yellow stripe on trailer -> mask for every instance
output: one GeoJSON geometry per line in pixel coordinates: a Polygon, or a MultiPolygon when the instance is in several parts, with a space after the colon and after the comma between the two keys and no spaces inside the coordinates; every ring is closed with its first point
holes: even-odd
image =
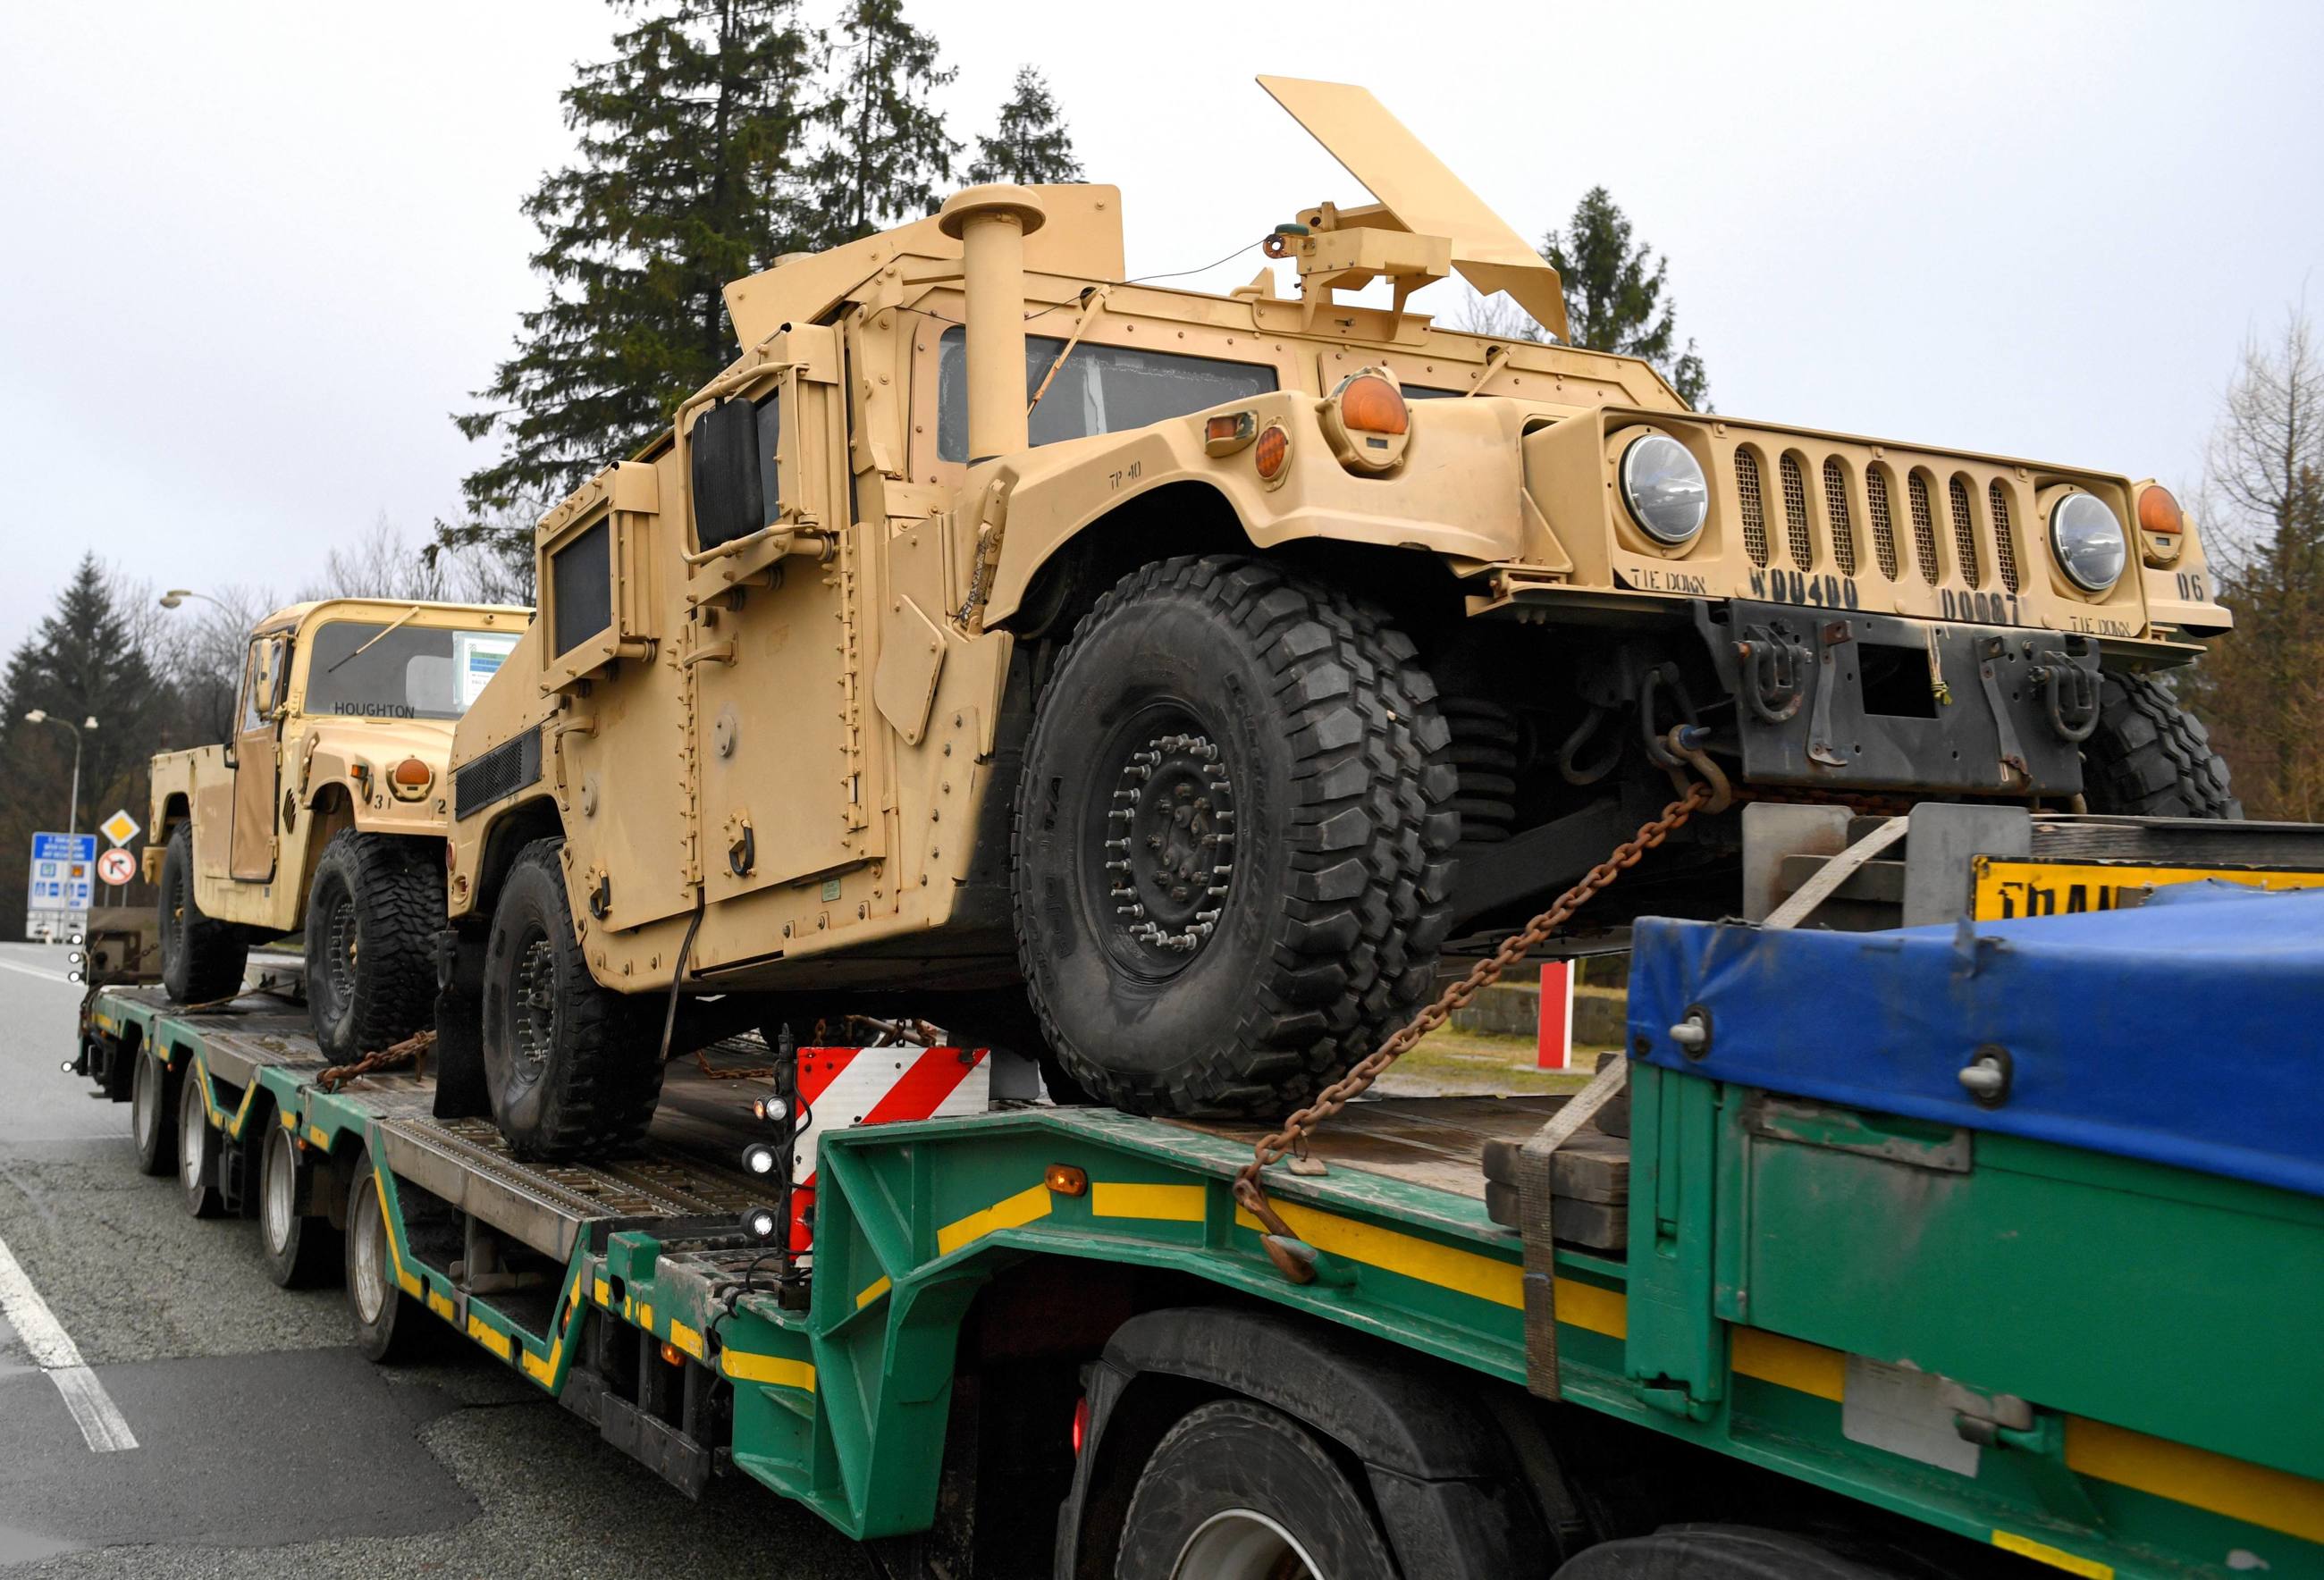
{"type": "Polygon", "coordinates": [[[743,1352],[729,1347],[721,1352],[721,1368],[730,1380],[767,1383],[814,1392],[816,1388],[816,1369],[810,1362],[780,1356],[743,1352]]]}
{"type": "Polygon", "coordinates": [[[2083,1418],[2069,1417],[2063,1455],[2070,1470],[2313,1542],[2324,1543],[2324,1483],[2083,1418]]]}
{"type": "Polygon", "coordinates": [[[2116,1572],[2112,1566],[2098,1561],[2084,1558],[2026,1537],[1996,1529],[1991,1535],[1992,1545],[2089,1580],[2113,1580],[2116,1572]]]}
{"type": "Polygon", "coordinates": [[[1159,1221],[1202,1223],[1206,1218],[1206,1190],[1202,1185],[1176,1184],[1145,1184],[1100,1180],[1091,1183],[1091,1209],[1093,1216],[1159,1221]]]}
{"type": "Polygon", "coordinates": [[[1045,1182],[1036,1184],[992,1205],[938,1228],[936,1239],[939,1256],[947,1254],[991,1233],[1024,1225],[1049,1215],[1052,1195],[1045,1182]]]}
{"type": "Polygon", "coordinates": [[[479,1317],[472,1314],[468,1318],[466,1329],[469,1337],[490,1350],[504,1362],[511,1360],[514,1352],[514,1345],[509,1336],[492,1327],[479,1317]]]}
{"type": "MultiPolygon", "coordinates": [[[[1522,1271],[1518,1264],[1285,1201],[1274,1203],[1286,1224],[1300,1240],[1322,1252],[1514,1309],[1523,1308],[1522,1271]]],[[[1238,1207],[1235,1221],[1243,1227],[1264,1233],[1264,1226],[1246,1209],[1238,1207]]]]}

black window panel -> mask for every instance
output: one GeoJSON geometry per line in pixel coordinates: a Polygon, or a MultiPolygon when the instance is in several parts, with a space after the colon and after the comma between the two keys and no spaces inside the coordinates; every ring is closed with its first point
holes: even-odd
{"type": "MultiPolygon", "coordinates": [[[[1093,434],[1125,431],[1277,390],[1277,372],[1272,366],[1085,342],[1074,347],[1029,417],[1029,438],[1036,446],[1093,434]]],[[[964,329],[955,325],[940,340],[938,375],[938,455],[944,461],[968,462],[967,375],[964,329]]],[[[1067,344],[1062,337],[1028,335],[1026,388],[1028,401],[1067,344]]]]}
{"type": "Polygon", "coordinates": [[[760,510],[757,524],[762,527],[770,523],[779,508],[780,495],[778,462],[780,422],[780,402],[779,395],[769,395],[755,407],[755,450],[760,484],[760,510]]]}
{"type": "Polygon", "coordinates": [[[606,630],[613,623],[610,576],[610,525],[602,519],[550,556],[554,655],[559,657],[606,630]]]}
{"type": "Polygon", "coordinates": [[[695,529],[698,547],[706,549],[755,531],[767,524],[761,468],[757,454],[759,415],[749,401],[737,399],[722,402],[699,417],[688,435],[695,529]]]}
{"type": "Polygon", "coordinates": [[[1404,383],[1399,386],[1406,400],[1454,399],[1464,397],[1468,391],[1407,383],[1404,383]]]}

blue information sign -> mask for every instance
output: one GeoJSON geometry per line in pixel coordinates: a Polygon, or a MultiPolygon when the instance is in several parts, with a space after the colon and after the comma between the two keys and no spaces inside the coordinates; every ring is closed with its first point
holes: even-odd
{"type": "Polygon", "coordinates": [[[95,875],[97,837],[93,833],[34,832],[28,877],[27,912],[86,913],[91,906],[95,875]]]}

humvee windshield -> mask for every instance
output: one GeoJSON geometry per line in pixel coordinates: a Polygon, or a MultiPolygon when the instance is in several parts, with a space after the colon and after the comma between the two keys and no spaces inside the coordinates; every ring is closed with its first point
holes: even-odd
{"type": "MultiPolygon", "coordinates": [[[[1075,347],[1029,417],[1029,441],[1036,446],[1077,437],[1135,428],[1227,402],[1276,390],[1278,378],[1273,366],[1084,342],[1075,347]]],[[[945,331],[939,344],[937,454],[946,462],[969,460],[965,330],[956,326],[945,331]]],[[[1062,337],[1027,336],[1027,392],[1028,400],[1067,344],[1062,337]]]]}
{"type": "Polygon", "coordinates": [[[516,631],[472,630],[377,622],[332,621],[318,628],[311,640],[304,711],[309,714],[401,719],[456,720],[464,714],[520,638],[516,631]]]}

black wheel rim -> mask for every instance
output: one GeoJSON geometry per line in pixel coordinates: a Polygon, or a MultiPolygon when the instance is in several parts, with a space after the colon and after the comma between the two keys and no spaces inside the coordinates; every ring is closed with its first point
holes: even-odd
{"type": "Polygon", "coordinates": [[[510,1020],[512,1085],[521,1089],[537,1084],[548,1066],[556,1036],[556,960],[554,945],[544,931],[533,927],[520,938],[510,988],[510,1020]]]}
{"type": "Polygon", "coordinates": [[[357,920],[351,893],[342,885],[331,881],[322,894],[323,924],[316,958],[321,968],[324,1006],[333,1020],[353,1003],[359,952],[357,920]]]}
{"type": "Polygon", "coordinates": [[[1150,703],[1114,730],[1097,758],[1092,800],[1083,821],[1084,850],[1096,854],[1084,863],[1088,897],[1111,956],[1134,976],[1153,981],[1176,975],[1200,957],[1216,933],[1233,895],[1237,842],[1235,775],[1220,737],[1190,705],[1173,700],[1150,703]]]}

